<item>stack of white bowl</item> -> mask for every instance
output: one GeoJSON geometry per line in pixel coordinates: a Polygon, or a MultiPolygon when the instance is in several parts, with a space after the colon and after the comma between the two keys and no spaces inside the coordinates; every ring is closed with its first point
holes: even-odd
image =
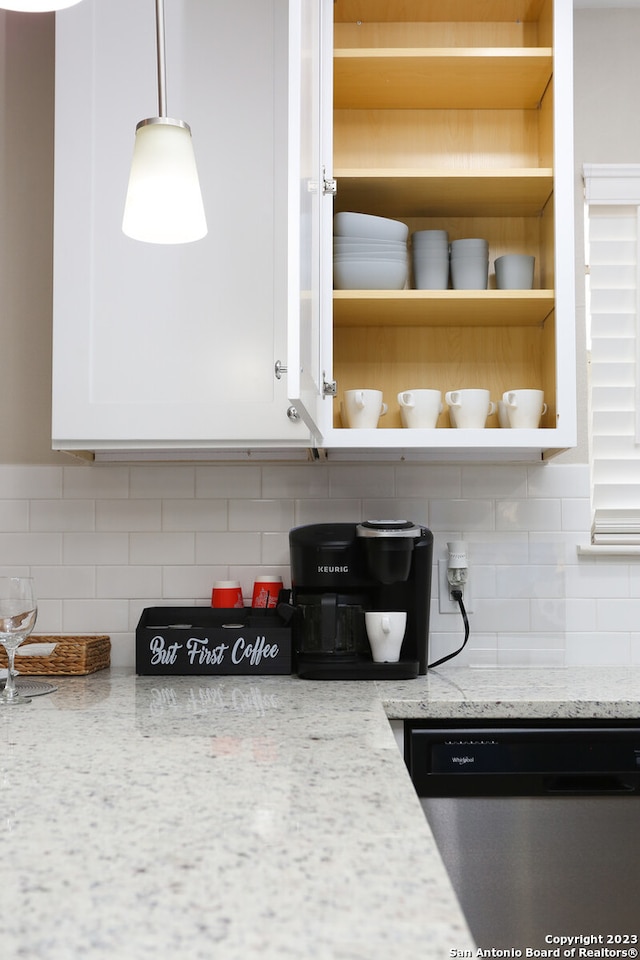
{"type": "Polygon", "coordinates": [[[476,238],[453,240],[450,246],[450,268],[452,285],[454,289],[486,289],[488,285],[489,253],[489,246],[487,240],[476,238]]]}
{"type": "Polygon", "coordinates": [[[334,235],[333,268],[335,289],[404,289],[407,283],[408,271],[408,252],[407,247],[408,227],[402,221],[354,212],[341,212],[334,216],[334,235]]]}
{"type": "Polygon", "coordinates": [[[414,288],[419,289],[447,289],[449,284],[449,245],[448,232],[444,230],[423,230],[412,233],[412,261],[414,288]]]}

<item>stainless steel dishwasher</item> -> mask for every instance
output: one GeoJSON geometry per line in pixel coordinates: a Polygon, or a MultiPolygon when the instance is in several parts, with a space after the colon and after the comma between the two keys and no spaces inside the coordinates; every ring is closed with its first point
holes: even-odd
{"type": "Polygon", "coordinates": [[[516,951],[508,956],[636,957],[640,932],[640,723],[518,721],[472,724],[405,721],[405,761],[478,948],[516,951]]]}

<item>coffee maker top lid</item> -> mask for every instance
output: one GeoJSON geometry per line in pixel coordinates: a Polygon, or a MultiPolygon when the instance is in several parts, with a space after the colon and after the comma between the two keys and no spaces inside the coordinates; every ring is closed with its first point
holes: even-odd
{"type": "Polygon", "coordinates": [[[402,537],[417,538],[422,535],[422,528],[407,520],[403,521],[391,520],[392,521],[374,520],[368,520],[356,526],[356,533],[358,537],[402,537]]]}

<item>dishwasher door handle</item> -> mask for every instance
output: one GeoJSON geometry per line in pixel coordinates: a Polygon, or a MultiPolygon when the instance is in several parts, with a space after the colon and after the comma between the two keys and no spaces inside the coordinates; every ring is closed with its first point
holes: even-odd
{"type": "Polygon", "coordinates": [[[544,789],[547,794],[628,794],[634,792],[635,786],[625,781],[621,776],[613,774],[559,774],[545,778],[544,789]]]}

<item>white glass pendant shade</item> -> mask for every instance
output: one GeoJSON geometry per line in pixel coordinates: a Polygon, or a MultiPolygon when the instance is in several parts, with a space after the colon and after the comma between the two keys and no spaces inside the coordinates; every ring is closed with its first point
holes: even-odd
{"type": "Polygon", "coordinates": [[[70,7],[80,2],[80,0],[0,0],[0,9],[22,12],[34,13],[43,12],[48,12],[60,10],[70,7]]]}
{"type": "Polygon", "coordinates": [[[150,243],[171,244],[187,243],[201,239],[208,233],[189,126],[182,121],[161,117],[142,121],[137,127],[135,143],[122,227],[124,233],[133,239],[150,243]]]}

